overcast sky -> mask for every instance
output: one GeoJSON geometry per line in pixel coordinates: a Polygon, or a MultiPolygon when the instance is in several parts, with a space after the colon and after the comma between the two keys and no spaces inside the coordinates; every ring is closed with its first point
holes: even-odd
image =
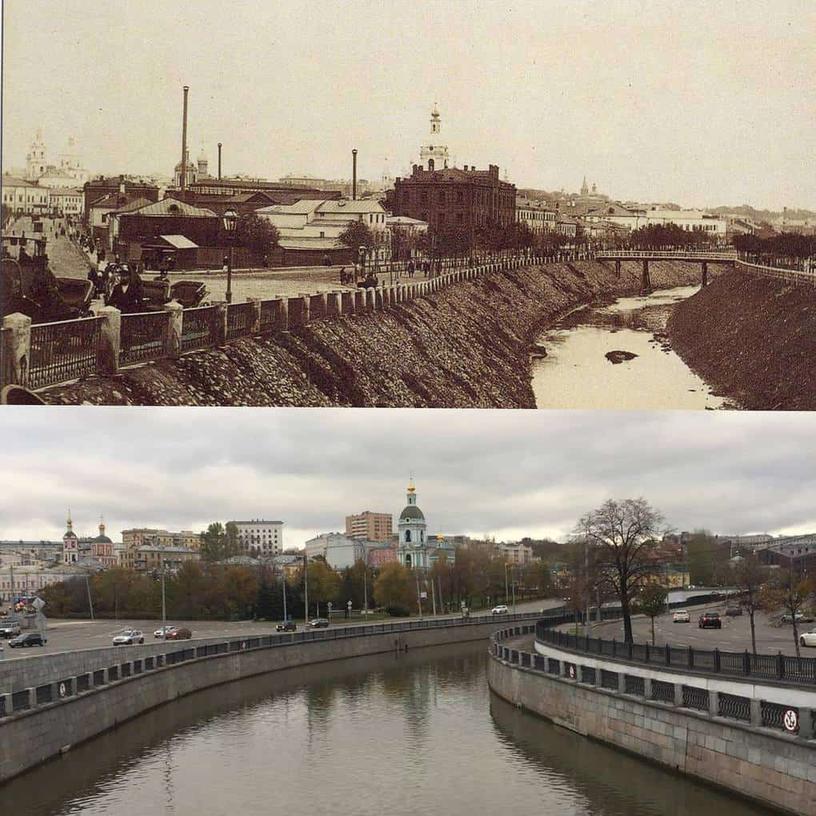
{"type": "Polygon", "coordinates": [[[487,0],[302,0],[296,3],[270,0],[133,0],[122,2],[91,0],[5,0],[3,104],[4,168],[21,166],[35,129],[42,125],[52,157],[73,134],[91,171],[171,174],[180,154],[182,85],[191,85],[189,143],[193,159],[203,144],[214,168],[217,142],[224,142],[224,170],[275,178],[290,172],[332,177],[350,177],[350,149],[359,148],[361,177],[380,178],[386,161],[392,175],[404,173],[427,135],[430,107],[437,100],[443,117],[443,137],[459,164],[498,164],[517,185],[577,191],[583,175],[616,198],[676,202],[687,206],[749,203],[759,207],[816,206],[816,47],[816,4],[811,0],[618,0],[518,0],[512,3],[487,0]]]}
{"type": "Polygon", "coordinates": [[[679,531],[705,528],[724,533],[816,532],[816,413],[497,411],[322,409],[142,409],[68,408],[18,409],[5,407],[0,414],[0,540],[60,538],[69,506],[79,534],[92,533],[102,512],[113,540],[121,540],[120,531],[132,526],[201,530],[213,520],[261,518],[283,520],[285,546],[301,546],[312,534],[343,529],[345,514],[367,510],[398,514],[405,504],[405,490],[412,471],[431,533],[490,535],[509,541],[523,536],[564,538],[582,514],[611,498],[644,497],[665,514],[668,524],[679,531]]]}

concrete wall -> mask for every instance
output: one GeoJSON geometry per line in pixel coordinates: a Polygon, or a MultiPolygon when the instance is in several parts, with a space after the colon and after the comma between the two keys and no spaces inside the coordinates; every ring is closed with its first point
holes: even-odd
{"type": "MultiPolygon", "coordinates": [[[[49,676],[55,683],[53,702],[13,713],[0,720],[0,784],[83,741],[157,706],[202,689],[259,674],[297,666],[406,649],[485,639],[502,624],[490,618],[453,620],[448,623],[440,621],[432,628],[411,629],[403,625],[395,625],[395,631],[353,634],[352,628],[331,630],[332,637],[302,642],[277,643],[271,647],[252,648],[247,637],[248,648],[217,655],[193,659],[136,674],[132,662],[150,656],[156,661],[159,650],[169,651],[165,644],[119,649],[89,650],[79,653],[44,656],[39,661],[57,661],[49,676]],[[129,677],[94,686],[92,677],[90,689],[79,693],[73,680],[65,680],[67,696],[61,699],[56,691],[60,678],[79,665],[86,672],[96,665],[127,665],[130,660],[129,677]]],[[[201,640],[177,645],[187,649],[199,648],[201,640]]],[[[231,642],[223,639],[207,641],[210,645],[231,642]]],[[[35,690],[29,692],[34,703],[35,690]]],[[[27,676],[36,676],[32,668],[27,676]]],[[[515,617],[530,619],[530,615],[515,617]]]]}
{"type": "MultiPolygon", "coordinates": [[[[491,689],[502,698],[578,733],[628,751],[682,773],[686,773],[783,811],[804,816],[816,816],[816,744],[795,737],[718,718],[666,703],[661,703],[583,683],[565,676],[552,675],[508,662],[494,655],[489,662],[488,677],[491,689]]],[[[583,658],[565,652],[560,656],[566,661],[583,662],[583,658]]],[[[629,667],[618,665],[617,670],[629,672],[629,667]]]]}

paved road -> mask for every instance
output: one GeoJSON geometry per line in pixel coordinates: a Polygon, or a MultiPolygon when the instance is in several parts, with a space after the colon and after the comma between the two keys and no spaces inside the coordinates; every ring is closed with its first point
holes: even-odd
{"type": "MultiPolygon", "coordinates": [[[[3,650],[1,660],[21,659],[49,653],[68,652],[92,648],[101,648],[111,646],[113,636],[126,628],[138,629],[145,634],[145,644],[157,642],[152,633],[161,626],[161,621],[154,620],[50,620],[47,625],[47,645],[41,648],[15,649],[9,648],[6,642],[0,641],[3,650]]],[[[192,630],[194,640],[226,636],[255,636],[275,633],[275,623],[266,621],[181,621],[168,618],[168,625],[182,625],[192,630]]],[[[542,608],[559,605],[560,601],[550,600],[546,601],[538,600],[517,604],[517,611],[522,612],[536,611],[542,608]]],[[[362,618],[347,620],[341,615],[333,615],[331,627],[365,624],[362,618]]],[[[414,616],[410,618],[379,619],[373,623],[394,622],[419,619],[414,616]]],[[[436,617],[458,618],[459,614],[436,617]]],[[[302,629],[303,622],[298,620],[298,629],[302,629]]],[[[485,613],[474,613],[475,618],[485,613]]]]}

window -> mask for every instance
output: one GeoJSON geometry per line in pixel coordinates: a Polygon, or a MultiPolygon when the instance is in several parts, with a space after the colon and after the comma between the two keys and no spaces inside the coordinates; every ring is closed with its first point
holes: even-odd
{"type": "Polygon", "coordinates": [[[427,204],[428,202],[428,193],[426,192],[422,192],[420,197],[422,205],[423,204],[427,204]]]}
{"type": "Polygon", "coordinates": [[[460,190],[457,194],[457,202],[461,204],[464,203],[464,193],[460,190]]]}
{"type": "Polygon", "coordinates": [[[443,203],[444,204],[446,200],[446,196],[444,191],[440,191],[438,195],[438,199],[439,203],[443,203]]]}

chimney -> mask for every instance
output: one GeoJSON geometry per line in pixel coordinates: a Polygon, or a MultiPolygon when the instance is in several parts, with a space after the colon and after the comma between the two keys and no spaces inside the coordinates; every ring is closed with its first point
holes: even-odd
{"type": "Polygon", "coordinates": [[[124,175],[120,175],[119,178],[119,193],[123,195],[125,194],[125,180],[124,175]]]}
{"type": "Polygon", "coordinates": [[[218,179],[221,180],[222,176],[222,167],[221,163],[222,149],[222,143],[218,142],[218,179]]]}
{"type": "Polygon", "coordinates": [[[356,148],[352,150],[353,164],[352,191],[352,200],[356,200],[357,180],[357,150],[356,148]]]}
{"type": "Polygon", "coordinates": [[[186,190],[187,178],[187,132],[188,110],[188,98],[189,86],[184,85],[183,88],[183,122],[181,166],[180,185],[182,192],[186,190]]]}

